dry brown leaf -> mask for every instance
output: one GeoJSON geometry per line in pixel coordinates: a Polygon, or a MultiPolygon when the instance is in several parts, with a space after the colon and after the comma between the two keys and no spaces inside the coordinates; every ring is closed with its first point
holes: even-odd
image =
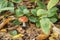
{"type": "Polygon", "coordinates": [[[0,31],[3,32],[7,32],[7,30],[5,29],[1,29],[0,31]]]}
{"type": "Polygon", "coordinates": [[[58,38],[58,33],[54,32],[53,32],[49,38],[49,40],[56,40],[54,39],[58,38]]]}
{"type": "Polygon", "coordinates": [[[0,25],[0,29],[4,27],[8,22],[12,20],[12,18],[7,18],[9,19],[5,19],[0,25]]]}
{"type": "Polygon", "coordinates": [[[36,39],[39,40],[43,40],[47,38],[48,36],[45,34],[42,34],[38,35],[36,39]]]}
{"type": "Polygon", "coordinates": [[[4,16],[0,16],[0,20],[4,18],[4,16]]]}

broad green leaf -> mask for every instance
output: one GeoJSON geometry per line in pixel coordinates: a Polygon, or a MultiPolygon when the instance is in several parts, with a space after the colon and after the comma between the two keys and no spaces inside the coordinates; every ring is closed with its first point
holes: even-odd
{"type": "Polygon", "coordinates": [[[47,6],[47,8],[48,10],[52,8],[57,4],[59,0],[50,0],[47,6]]]}
{"type": "Polygon", "coordinates": [[[50,17],[54,16],[57,12],[58,8],[55,7],[47,11],[48,13],[48,15],[46,16],[50,17]]]}
{"type": "MultiPolygon", "coordinates": [[[[14,4],[12,2],[8,2],[8,6],[7,4],[8,7],[13,7],[14,8],[14,4]]],[[[8,11],[13,12],[14,12],[14,9],[10,10],[8,11]]]]}
{"type": "Polygon", "coordinates": [[[16,9],[15,13],[16,11],[16,17],[19,17],[24,15],[22,11],[20,9],[16,9]]]}
{"type": "Polygon", "coordinates": [[[10,12],[14,12],[14,7],[13,7],[9,4],[12,4],[6,0],[2,0],[0,3],[0,12],[7,10],[12,11],[10,12]],[[9,5],[11,6],[8,6],[9,5]]]}
{"type": "Polygon", "coordinates": [[[37,16],[42,16],[47,15],[46,10],[40,9],[38,10],[37,11],[37,16]]]}
{"type": "Polygon", "coordinates": [[[34,17],[30,16],[29,19],[31,22],[36,22],[38,20],[34,17]]]}
{"type": "Polygon", "coordinates": [[[37,13],[36,15],[37,11],[36,9],[32,9],[31,12],[34,16],[37,16],[37,13]]]}
{"type": "Polygon", "coordinates": [[[12,0],[12,2],[18,3],[22,2],[22,0],[12,0]]]}
{"type": "Polygon", "coordinates": [[[38,22],[37,20],[36,25],[37,27],[41,27],[39,20],[38,22]]]}
{"type": "Polygon", "coordinates": [[[1,0],[0,1],[0,5],[4,0],[3,1],[1,0]]]}
{"type": "Polygon", "coordinates": [[[55,23],[58,19],[53,17],[51,18],[49,18],[52,23],[55,23]]]}
{"type": "Polygon", "coordinates": [[[37,4],[41,9],[46,9],[46,7],[42,2],[38,1],[37,4]]]}
{"type": "Polygon", "coordinates": [[[42,18],[40,21],[41,26],[42,30],[45,34],[49,34],[51,26],[51,23],[49,19],[47,18],[42,18]]]}
{"type": "Polygon", "coordinates": [[[29,10],[28,9],[24,9],[23,12],[25,14],[29,14],[29,10]]]}
{"type": "Polygon", "coordinates": [[[15,8],[11,7],[4,7],[6,8],[2,8],[1,7],[0,12],[8,10],[13,10],[15,8]]]}
{"type": "Polygon", "coordinates": [[[13,23],[13,24],[18,25],[20,25],[20,22],[18,20],[14,20],[13,23]]]}
{"type": "Polygon", "coordinates": [[[21,6],[18,7],[18,8],[23,11],[25,9],[27,9],[27,7],[23,5],[21,6]]]}
{"type": "Polygon", "coordinates": [[[14,4],[12,2],[8,2],[8,5],[6,6],[10,7],[14,7],[14,4]]]}
{"type": "Polygon", "coordinates": [[[16,30],[13,30],[8,32],[13,36],[17,35],[18,34],[16,30]]]}
{"type": "Polygon", "coordinates": [[[8,3],[8,1],[6,0],[2,0],[0,3],[0,8],[2,8],[7,7],[8,3]]]}

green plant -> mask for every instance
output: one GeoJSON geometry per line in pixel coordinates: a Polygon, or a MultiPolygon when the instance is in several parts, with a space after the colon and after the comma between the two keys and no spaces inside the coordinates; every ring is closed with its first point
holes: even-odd
{"type": "MultiPolygon", "coordinates": [[[[20,25],[20,22],[18,21],[19,17],[24,16],[26,16],[28,18],[29,22],[31,22],[35,23],[37,27],[41,27],[44,33],[47,34],[50,32],[51,24],[56,22],[58,20],[57,16],[57,12],[58,8],[57,7],[53,7],[58,3],[59,0],[50,0],[48,4],[47,3],[47,7],[45,4],[42,4],[44,3],[38,0],[31,0],[31,2],[36,2],[37,6],[36,8],[32,9],[29,10],[25,5],[19,6],[18,4],[24,0],[10,0],[6,1],[8,0],[2,0],[4,1],[0,0],[0,13],[4,11],[9,10],[10,12],[14,12],[14,14],[16,18],[13,22],[15,25],[20,25]],[[14,8],[14,2],[16,6],[17,3],[17,5],[15,11],[14,8]]],[[[25,20],[25,19],[24,18],[24,20],[25,20]]]]}
{"type": "MultiPolygon", "coordinates": [[[[50,32],[51,24],[56,22],[58,19],[55,15],[57,15],[57,12],[58,8],[57,7],[53,7],[58,3],[59,0],[50,0],[47,6],[41,2],[38,1],[36,2],[37,4],[39,6],[34,9],[31,9],[31,13],[30,10],[26,9],[28,8],[24,6],[17,7],[19,8],[16,10],[16,16],[20,17],[21,16],[27,16],[28,17],[30,22],[34,22],[35,23],[37,27],[41,27],[44,33],[47,34],[50,32]]],[[[30,0],[33,2],[35,2],[35,0],[30,0]]]]}
{"type": "Polygon", "coordinates": [[[10,31],[8,32],[13,36],[17,35],[19,33],[15,30],[10,31]]]}
{"type": "Polygon", "coordinates": [[[9,1],[5,0],[0,0],[0,13],[3,11],[10,10],[8,11],[14,12],[14,6],[11,2],[10,4],[9,1]]]}
{"type": "Polygon", "coordinates": [[[48,34],[50,31],[50,29],[53,21],[54,24],[57,20],[57,19],[55,15],[57,15],[57,12],[58,8],[57,7],[53,7],[58,3],[59,0],[50,0],[47,6],[47,10],[45,9],[39,9],[37,12],[37,16],[39,16],[40,20],[40,24],[42,29],[45,34],[48,34]],[[53,19],[52,20],[52,18],[53,18],[53,19]],[[50,19],[50,20],[49,21],[49,19],[50,19]]]}

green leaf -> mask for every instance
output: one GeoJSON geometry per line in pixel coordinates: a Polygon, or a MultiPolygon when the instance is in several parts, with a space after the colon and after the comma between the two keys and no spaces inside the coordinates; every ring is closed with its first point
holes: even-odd
{"type": "Polygon", "coordinates": [[[0,12],[7,10],[13,10],[15,8],[11,7],[4,7],[6,8],[2,8],[1,7],[0,12]]]}
{"type": "Polygon", "coordinates": [[[59,1],[60,0],[50,0],[47,6],[47,8],[48,10],[54,7],[59,1]]]}
{"type": "Polygon", "coordinates": [[[37,11],[36,9],[32,9],[31,12],[34,16],[37,16],[37,13],[36,15],[37,11]]]}
{"type": "Polygon", "coordinates": [[[58,19],[53,17],[51,18],[49,18],[52,23],[55,23],[58,19]]]}
{"type": "Polygon", "coordinates": [[[42,9],[46,9],[46,5],[39,1],[38,0],[37,5],[42,9]]]}
{"type": "Polygon", "coordinates": [[[12,2],[18,3],[22,2],[22,0],[12,0],[12,2]]]}
{"type": "Polygon", "coordinates": [[[6,7],[7,7],[8,1],[6,0],[4,0],[0,2],[0,9],[6,7]]]}
{"type": "MultiPolygon", "coordinates": [[[[7,8],[8,7],[13,7],[14,8],[14,4],[12,2],[8,2],[7,8]]],[[[14,9],[10,10],[8,11],[13,12],[14,12],[14,9]]]]}
{"type": "Polygon", "coordinates": [[[30,16],[29,19],[31,22],[36,22],[38,20],[34,17],[30,16]]]}
{"type": "Polygon", "coordinates": [[[37,23],[36,21],[36,26],[39,27],[41,27],[39,20],[37,23]]]}
{"type": "Polygon", "coordinates": [[[29,10],[28,9],[24,9],[23,12],[25,14],[29,14],[29,10]]]}
{"type": "Polygon", "coordinates": [[[18,34],[16,30],[13,30],[8,32],[13,36],[17,35],[18,34]]]}
{"type": "Polygon", "coordinates": [[[27,9],[27,7],[23,5],[18,7],[22,12],[24,9],[27,9]]]}
{"type": "Polygon", "coordinates": [[[49,34],[51,26],[51,23],[49,19],[47,18],[42,18],[40,21],[41,26],[42,30],[45,34],[49,34]]]}
{"type": "Polygon", "coordinates": [[[42,16],[46,15],[47,16],[46,10],[40,9],[37,11],[37,16],[42,16]]]}
{"type": "Polygon", "coordinates": [[[47,11],[48,13],[48,15],[46,16],[50,17],[55,16],[53,15],[57,14],[57,12],[58,8],[56,7],[53,8],[47,11]]]}
{"type": "Polygon", "coordinates": [[[16,11],[16,17],[19,17],[24,15],[22,11],[20,9],[16,9],[15,13],[16,11]]]}
{"type": "Polygon", "coordinates": [[[4,1],[6,0],[1,1],[3,0],[0,0],[0,4],[4,1]]]}
{"type": "Polygon", "coordinates": [[[6,6],[10,7],[14,7],[14,4],[12,2],[8,2],[8,5],[6,6]]]}
{"type": "Polygon", "coordinates": [[[14,20],[13,23],[15,25],[20,25],[20,22],[18,20],[14,20]]]}
{"type": "Polygon", "coordinates": [[[10,12],[14,12],[14,7],[13,7],[9,4],[12,4],[6,0],[2,0],[0,3],[0,12],[7,10],[12,11],[10,12]],[[8,6],[9,5],[11,6],[8,6]]]}

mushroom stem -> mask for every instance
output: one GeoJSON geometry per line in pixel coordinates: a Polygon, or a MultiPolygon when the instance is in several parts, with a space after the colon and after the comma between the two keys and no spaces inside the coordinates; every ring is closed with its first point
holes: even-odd
{"type": "Polygon", "coordinates": [[[23,21],[23,27],[27,26],[26,25],[25,21],[24,23],[23,21]]]}

